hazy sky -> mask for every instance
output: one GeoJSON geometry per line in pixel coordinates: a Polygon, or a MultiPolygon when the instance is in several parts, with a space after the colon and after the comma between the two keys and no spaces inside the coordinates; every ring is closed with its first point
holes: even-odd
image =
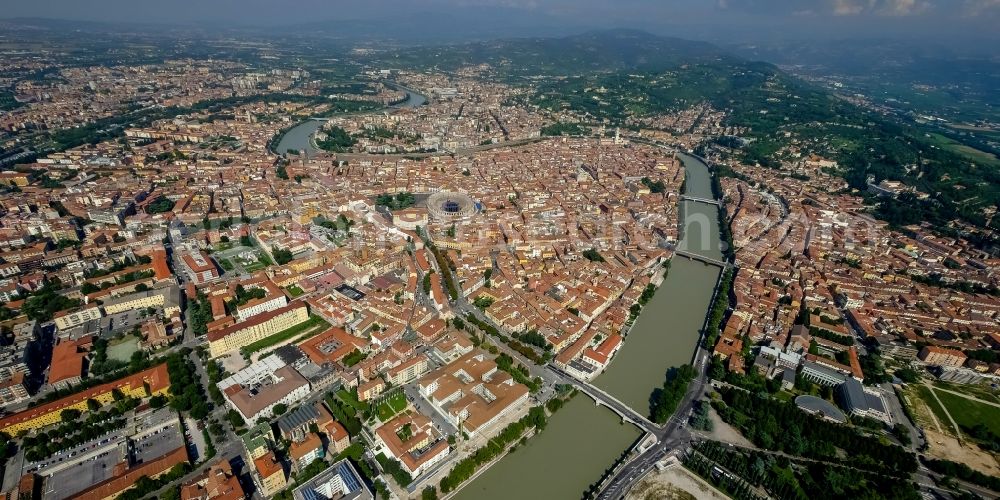
{"type": "Polygon", "coordinates": [[[10,0],[0,13],[4,17],[41,17],[67,19],[170,23],[221,23],[268,26],[340,20],[411,16],[416,28],[426,16],[477,22],[499,31],[505,27],[528,26],[544,31],[545,26],[560,29],[634,27],[665,34],[703,38],[791,37],[815,36],[937,36],[953,34],[996,37],[1000,23],[1000,0],[364,0],[22,0],[10,0]]]}

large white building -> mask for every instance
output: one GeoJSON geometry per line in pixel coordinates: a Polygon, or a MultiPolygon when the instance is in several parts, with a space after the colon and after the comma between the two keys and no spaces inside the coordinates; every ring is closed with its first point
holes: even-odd
{"type": "Polygon", "coordinates": [[[524,409],[528,400],[529,390],[525,385],[515,382],[509,373],[500,370],[488,354],[480,350],[473,350],[451,363],[435,370],[420,378],[417,383],[420,394],[444,415],[457,427],[472,436],[488,428],[508,415],[524,409]]]}
{"type": "Polygon", "coordinates": [[[268,419],[273,416],[274,407],[280,404],[290,406],[308,397],[311,389],[309,382],[291,366],[286,365],[278,356],[269,356],[220,381],[217,385],[224,395],[230,406],[239,413],[247,422],[254,422],[261,418],[268,419]]]}
{"type": "Polygon", "coordinates": [[[372,494],[365,485],[358,474],[348,460],[341,460],[316,476],[312,479],[293,490],[293,500],[339,499],[350,500],[370,500],[374,498],[372,494]]]}
{"type": "Polygon", "coordinates": [[[259,299],[252,300],[238,307],[236,312],[237,320],[242,322],[256,315],[276,310],[286,306],[288,302],[286,296],[280,293],[275,295],[270,296],[259,299]]]}

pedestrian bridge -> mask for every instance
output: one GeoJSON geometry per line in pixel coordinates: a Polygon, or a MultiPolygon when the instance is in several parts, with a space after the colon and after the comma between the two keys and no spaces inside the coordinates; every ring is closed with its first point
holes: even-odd
{"type": "Polygon", "coordinates": [[[710,204],[720,207],[722,206],[722,201],[720,200],[704,198],[684,195],[680,195],[680,199],[686,201],[691,201],[703,203],[710,204]]]}

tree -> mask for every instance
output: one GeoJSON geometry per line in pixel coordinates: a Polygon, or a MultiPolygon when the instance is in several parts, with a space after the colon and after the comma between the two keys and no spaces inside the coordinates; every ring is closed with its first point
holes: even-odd
{"type": "Polygon", "coordinates": [[[61,410],[60,417],[63,422],[71,423],[77,420],[81,416],[81,411],[77,409],[71,408],[61,410]]]}
{"type": "Polygon", "coordinates": [[[709,406],[707,402],[703,401],[698,401],[698,402],[691,417],[691,424],[692,428],[700,430],[712,432],[714,425],[709,415],[709,406]]]}
{"type": "Polygon", "coordinates": [[[426,486],[422,492],[421,496],[422,500],[438,500],[437,490],[432,486],[426,486]]]}
{"type": "Polygon", "coordinates": [[[161,408],[167,404],[167,398],[162,395],[158,394],[150,397],[149,403],[152,408],[161,408]]]}
{"type": "Polygon", "coordinates": [[[590,261],[603,263],[605,260],[601,254],[595,249],[591,248],[591,249],[586,250],[582,253],[583,257],[590,261]]]}
{"type": "Polygon", "coordinates": [[[719,356],[713,356],[709,370],[709,377],[715,380],[724,380],[726,376],[726,370],[725,366],[723,362],[719,356]]]}
{"type": "Polygon", "coordinates": [[[894,375],[904,382],[907,383],[914,383],[920,381],[920,375],[917,371],[910,367],[905,367],[896,371],[894,375]]]}
{"type": "Polygon", "coordinates": [[[326,135],[325,139],[316,141],[317,146],[327,151],[334,152],[344,152],[349,151],[356,141],[346,130],[339,126],[335,126],[323,131],[326,135]]]}
{"type": "Polygon", "coordinates": [[[431,280],[431,271],[423,275],[422,285],[424,293],[428,295],[431,293],[431,289],[432,285],[431,280]]]}
{"type": "Polygon", "coordinates": [[[690,365],[682,365],[682,366],[670,369],[667,374],[667,379],[663,386],[654,390],[650,397],[650,413],[653,421],[662,424],[666,422],[674,412],[687,390],[688,384],[696,377],[696,370],[690,365]]]}
{"type": "Polygon", "coordinates": [[[173,209],[175,204],[174,202],[162,195],[160,195],[146,207],[146,212],[149,214],[157,214],[167,212],[173,209]]]}
{"type": "Polygon", "coordinates": [[[93,412],[99,410],[101,406],[99,402],[91,398],[87,398],[87,406],[89,410],[89,411],[93,412]]]}
{"type": "Polygon", "coordinates": [[[235,428],[244,427],[246,424],[245,420],[240,413],[233,409],[230,409],[227,415],[231,425],[235,428]]]}
{"type": "Polygon", "coordinates": [[[273,411],[274,415],[280,416],[280,415],[284,414],[287,410],[287,405],[283,403],[279,403],[274,406],[273,411]]]}
{"type": "Polygon", "coordinates": [[[905,446],[909,446],[912,442],[908,428],[901,423],[896,423],[892,429],[893,434],[899,439],[900,443],[905,446]]]}
{"type": "Polygon", "coordinates": [[[192,408],[190,412],[191,417],[197,420],[202,420],[206,418],[209,414],[210,410],[207,403],[202,399],[195,404],[192,408]]]}
{"type": "Polygon", "coordinates": [[[272,252],[273,256],[276,263],[280,265],[284,265],[293,260],[293,254],[289,250],[280,248],[275,246],[272,252]]]}
{"type": "Polygon", "coordinates": [[[37,292],[27,298],[21,308],[21,312],[25,314],[29,319],[33,319],[42,322],[51,320],[55,312],[79,306],[82,302],[78,299],[71,299],[55,292],[60,286],[53,280],[45,285],[37,292]]]}

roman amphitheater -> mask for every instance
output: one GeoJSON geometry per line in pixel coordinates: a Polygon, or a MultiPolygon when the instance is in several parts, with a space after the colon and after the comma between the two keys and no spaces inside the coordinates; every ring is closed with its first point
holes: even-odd
{"type": "Polygon", "coordinates": [[[434,220],[441,221],[451,221],[465,219],[475,214],[478,209],[477,203],[470,197],[466,194],[457,192],[447,191],[441,191],[431,194],[428,198],[426,203],[431,216],[434,220]]]}

